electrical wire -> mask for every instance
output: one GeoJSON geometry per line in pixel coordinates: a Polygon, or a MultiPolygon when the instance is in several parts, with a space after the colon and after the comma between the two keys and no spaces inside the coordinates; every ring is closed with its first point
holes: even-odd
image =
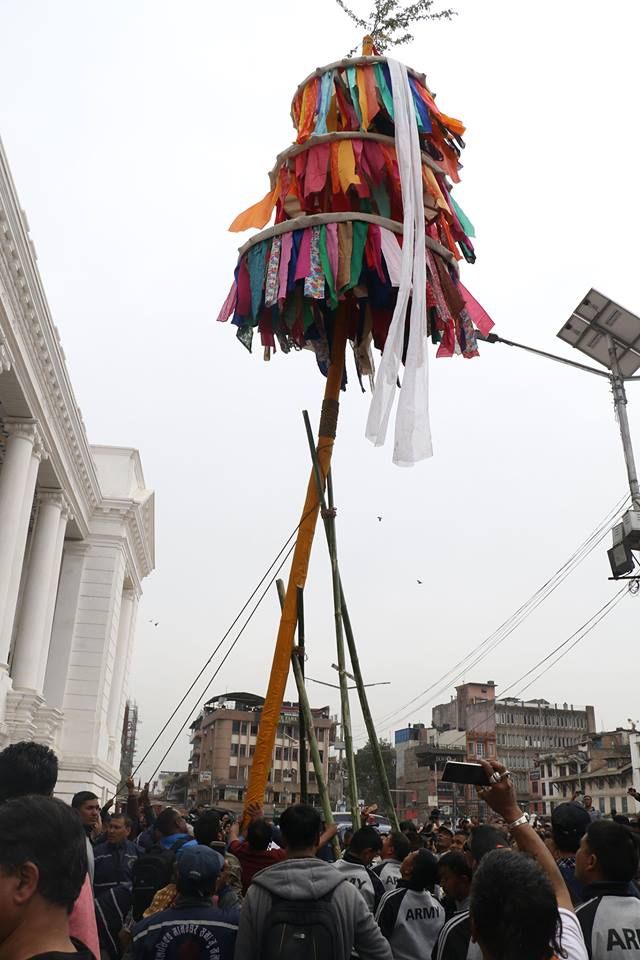
{"type": "MultiPolygon", "coordinates": [[[[310,514],[318,507],[317,503],[304,514],[273,560],[256,586],[207,660],[196,676],[175,708],[162,727],[133,771],[132,776],[136,774],[146,760],[157,743],[169,726],[185,702],[187,698],[203,675],[259,590],[272,569],[297,534],[299,527],[310,514]]],[[[291,548],[278,568],[276,575],[281,569],[293,548],[291,548]]],[[[270,580],[269,586],[274,581],[270,580]]]]}
{"type": "MultiPolygon", "coordinates": [[[[392,711],[376,722],[379,727],[384,727],[406,707],[410,706],[435,688],[440,687],[434,695],[413,709],[413,713],[422,709],[447,691],[451,684],[477,665],[483,659],[500,645],[547,599],[588,556],[609,532],[612,519],[617,516],[629,500],[629,495],[625,494],[600,522],[588,537],[553,575],[524,603],[491,634],[468,653],[456,664],[402,707],[392,711]]],[[[353,735],[358,738],[366,732],[362,730],[353,735]]]]}
{"type": "Polygon", "coordinates": [[[197,697],[185,720],[180,726],[174,738],[149,778],[149,782],[153,779],[182,734],[186,725],[193,714],[199,707],[211,685],[234,649],[238,641],[251,621],[258,608],[277,577],[280,571],[295,548],[295,544],[290,547],[286,554],[259,598],[249,616],[241,628],[215,671],[197,697]]]}

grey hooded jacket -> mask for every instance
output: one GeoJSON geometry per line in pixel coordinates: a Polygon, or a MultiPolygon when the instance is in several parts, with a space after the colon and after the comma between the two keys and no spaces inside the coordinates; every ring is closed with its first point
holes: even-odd
{"type": "Polygon", "coordinates": [[[360,960],[393,960],[389,944],[380,931],[361,894],[330,864],[315,858],[302,858],[282,861],[261,871],[255,875],[244,900],[236,943],[235,960],[256,960],[260,957],[263,931],[271,906],[273,896],[289,900],[318,900],[333,891],[331,901],[335,908],[336,930],[336,955],[348,960],[353,949],[357,950],[360,960]]]}

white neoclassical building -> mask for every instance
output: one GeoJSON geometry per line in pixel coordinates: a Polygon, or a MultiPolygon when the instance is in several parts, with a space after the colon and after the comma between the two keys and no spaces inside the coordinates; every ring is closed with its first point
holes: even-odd
{"type": "Polygon", "coordinates": [[[143,580],[154,568],[154,495],[145,485],[139,454],[135,449],[89,445],[80,410],[75,399],[58,333],[50,314],[25,213],[21,209],[4,151],[0,142],[0,746],[23,739],[33,739],[52,745],[60,759],[59,794],[67,797],[78,789],[91,789],[103,797],[118,783],[121,733],[138,604],[143,580]]]}

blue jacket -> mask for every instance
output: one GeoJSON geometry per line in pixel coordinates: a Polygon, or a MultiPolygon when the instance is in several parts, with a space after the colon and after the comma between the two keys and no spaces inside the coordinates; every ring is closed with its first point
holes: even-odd
{"type": "Polygon", "coordinates": [[[138,923],[132,931],[133,943],[133,955],[136,960],[153,960],[160,955],[166,960],[179,960],[186,955],[201,960],[233,960],[240,914],[237,909],[223,910],[213,906],[210,900],[180,898],[173,907],[158,913],[138,923]]]}
{"type": "Polygon", "coordinates": [[[94,892],[97,897],[104,892],[117,885],[124,884],[131,886],[133,865],[140,855],[140,850],[135,844],[127,840],[118,845],[112,845],[104,841],[93,848],[95,870],[94,868],[94,892]]]}

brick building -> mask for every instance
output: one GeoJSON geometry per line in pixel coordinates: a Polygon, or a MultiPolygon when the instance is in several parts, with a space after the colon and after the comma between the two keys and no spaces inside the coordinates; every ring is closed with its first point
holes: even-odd
{"type": "MultiPolygon", "coordinates": [[[[191,725],[190,794],[195,801],[222,806],[241,812],[257,737],[264,698],[250,693],[236,692],[213,697],[205,703],[200,714],[191,725]]],[[[300,799],[299,771],[300,767],[298,703],[283,703],[272,758],[272,765],[265,793],[265,812],[275,813],[300,799]]],[[[329,749],[335,740],[335,720],[331,717],[329,707],[313,708],[314,726],[323,765],[325,783],[329,780],[329,749]]],[[[310,804],[318,803],[318,788],[312,764],[308,759],[308,792],[310,804]]]]}

